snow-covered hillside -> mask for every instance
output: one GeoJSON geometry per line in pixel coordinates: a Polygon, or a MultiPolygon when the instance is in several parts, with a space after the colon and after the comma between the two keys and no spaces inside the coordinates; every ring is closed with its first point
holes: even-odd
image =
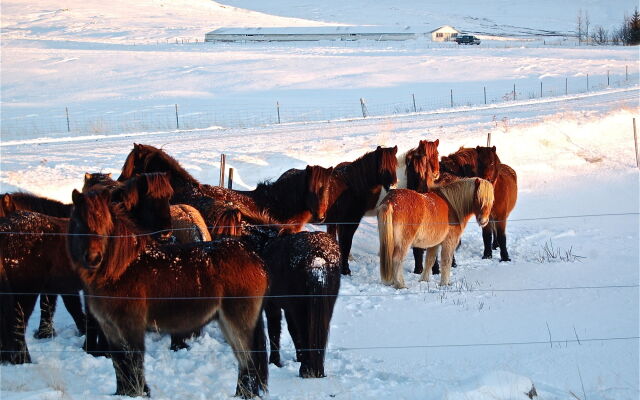
{"type": "MultiPolygon", "coordinates": [[[[381,285],[378,270],[378,238],[375,218],[365,217],[354,239],[352,276],[344,277],[332,324],[324,379],[301,380],[289,336],[283,333],[284,369],[270,368],[270,399],[386,399],[525,400],[534,385],[539,399],[635,399],[639,398],[639,177],[634,151],[632,119],[640,120],[637,48],[556,46],[511,47],[486,45],[470,48],[435,47],[422,40],[399,43],[223,44],[161,44],[171,37],[200,37],[219,26],[305,26],[324,24],[431,24],[431,20],[506,33],[572,30],[577,9],[588,10],[594,24],[615,24],[634,2],[493,2],[489,5],[463,0],[449,4],[432,2],[268,2],[181,0],[123,2],[2,0],[2,135],[0,139],[0,192],[23,190],[69,202],[71,189],[81,187],[84,172],[118,172],[133,142],[161,146],[203,183],[217,184],[219,155],[225,152],[237,188],[252,188],[261,180],[275,178],[289,168],[315,164],[329,166],[358,157],[380,145],[398,145],[402,153],[422,139],[440,139],[440,154],[449,154],[461,146],[483,145],[489,132],[502,160],[518,171],[518,202],[507,227],[511,263],[481,259],[482,232],[472,221],[463,237],[450,288],[421,282],[410,271],[413,261],[409,255],[404,262],[408,290],[397,290],[381,285]],[[274,111],[276,100],[282,104],[283,118],[291,107],[299,113],[321,110],[306,122],[239,124],[207,129],[147,129],[143,122],[123,132],[81,128],[67,134],[41,121],[69,110],[71,118],[123,118],[130,113],[144,113],[178,103],[182,114],[218,107],[226,114],[245,117],[274,111]],[[359,98],[366,97],[369,107],[409,100],[413,92],[425,112],[328,121],[332,107],[360,107],[359,98]],[[485,87],[503,97],[516,81],[524,97],[485,106],[472,99],[448,106],[450,90],[475,100],[485,87]],[[585,85],[589,73],[590,92],[575,90],[564,97],[565,76],[570,85],[585,85]],[[624,82],[626,69],[637,81],[605,85],[608,70],[614,82],[624,82]],[[539,98],[539,83],[560,88],[539,98]]],[[[28,343],[35,363],[21,366],[0,365],[0,399],[109,399],[116,388],[111,361],[85,355],[69,314],[59,305],[55,321],[58,336],[48,341],[31,338],[40,314],[35,311],[28,326],[28,343]]],[[[168,337],[155,333],[147,334],[146,374],[154,399],[223,399],[232,396],[236,377],[235,360],[215,323],[185,351],[170,352],[168,337]]]]}

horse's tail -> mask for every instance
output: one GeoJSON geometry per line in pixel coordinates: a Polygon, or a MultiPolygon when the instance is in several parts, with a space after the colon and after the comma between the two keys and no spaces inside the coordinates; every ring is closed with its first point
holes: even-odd
{"type": "Polygon", "coordinates": [[[392,281],[394,273],[393,268],[393,252],[395,245],[394,241],[393,222],[393,205],[389,202],[385,202],[378,207],[377,218],[378,216],[379,249],[380,265],[380,273],[383,283],[389,283],[392,281]]]}
{"type": "Polygon", "coordinates": [[[300,376],[304,378],[320,378],[325,376],[324,369],[325,352],[328,340],[331,320],[340,285],[340,263],[332,265],[328,263],[322,268],[314,268],[307,271],[308,292],[309,296],[306,300],[306,320],[308,339],[308,349],[304,349],[303,361],[300,368],[300,376]]]}
{"type": "Polygon", "coordinates": [[[251,358],[252,364],[256,371],[257,378],[259,379],[258,386],[261,391],[266,392],[268,388],[268,362],[266,342],[264,322],[263,319],[262,310],[260,312],[254,329],[251,358]]]}

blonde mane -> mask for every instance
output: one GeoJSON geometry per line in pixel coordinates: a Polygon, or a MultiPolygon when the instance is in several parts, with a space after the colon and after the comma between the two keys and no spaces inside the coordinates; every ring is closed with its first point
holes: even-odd
{"type": "Polygon", "coordinates": [[[443,197],[455,211],[459,223],[464,226],[469,215],[473,213],[474,195],[475,197],[477,192],[478,202],[484,207],[493,204],[494,198],[493,186],[490,182],[480,178],[463,178],[446,185],[438,187],[435,191],[443,197]],[[479,180],[480,183],[476,192],[476,180],[479,180]]]}

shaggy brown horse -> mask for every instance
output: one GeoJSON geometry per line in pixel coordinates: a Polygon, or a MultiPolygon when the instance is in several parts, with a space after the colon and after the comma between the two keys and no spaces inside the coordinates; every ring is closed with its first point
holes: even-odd
{"type": "MultiPolygon", "coordinates": [[[[0,217],[5,217],[13,213],[18,210],[37,212],[54,217],[68,218],[70,214],[72,206],[58,201],[22,192],[15,192],[2,195],[0,202],[0,217]]],[[[57,303],[57,296],[50,293],[44,293],[40,295],[40,310],[41,310],[39,327],[33,336],[38,339],[54,337],[56,334],[53,324],[53,316],[55,312],[57,303]]],[[[62,296],[65,307],[73,319],[80,334],[84,334],[86,322],[79,296],[80,287],[78,287],[78,292],[72,295],[66,295],[62,296]]]]}
{"type": "Polygon", "coordinates": [[[435,259],[437,248],[441,245],[441,261],[442,269],[440,285],[450,285],[450,271],[453,252],[471,215],[475,214],[479,225],[483,227],[487,225],[494,200],[493,188],[490,182],[479,178],[463,179],[423,194],[407,189],[400,189],[392,191],[387,195],[378,209],[378,227],[380,242],[380,272],[383,283],[399,288],[405,287],[401,263],[408,249],[411,245],[428,249],[426,265],[420,280],[430,280],[431,268],[435,259]]]}
{"type": "MultiPolygon", "coordinates": [[[[170,228],[168,194],[165,198],[166,208],[158,207],[151,208],[150,212],[159,213],[156,226],[142,227],[135,222],[142,210],[137,206],[141,196],[132,194],[125,187],[119,203],[110,201],[113,194],[108,188],[97,188],[86,193],[72,192],[74,208],[69,225],[68,251],[74,267],[85,284],[90,308],[108,339],[117,382],[116,394],[133,396],[150,395],[144,372],[144,332],[150,328],[179,334],[199,328],[217,315],[221,328],[239,363],[239,370],[236,393],[246,398],[259,394],[260,390],[266,390],[268,373],[263,323],[260,317],[262,303],[268,284],[262,261],[239,242],[231,239],[210,242],[186,244],[160,244],[149,237],[148,230],[162,231],[170,228]]],[[[168,184],[164,191],[170,191],[168,184]]]]}
{"type": "MultiPolygon", "coordinates": [[[[204,220],[199,212],[194,208],[185,204],[170,205],[171,227],[176,242],[185,244],[196,242],[211,241],[211,236],[204,220]]],[[[95,320],[88,311],[88,334],[84,347],[87,352],[95,356],[104,356],[108,355],[108,347],[103,333],[95,320]]],[[[102,173],[85,173],[83,190],[84,194],[97,185],[102,185],[116,191],[123,186],[122,182],[113,180],[110,173],[106,174],[102,173]]],[[[170,348],[175,351],[190,348],[185,340],[200,335],[200,329],[196,331],[184,334],[177,334],[171,335],[171,343],[170,348]]]]}
{"type": "Polygon", "coordinates": [[[256,224],[281,224],[283,231],[298,232],[310,219],[323,220],[325,216],[329,183],[332,170],[317,166],[307,166],[305,170],[289,170],[274,182],[259,183],[254,191],[237,191],[199,183],[174,159],[162,150],[152,146],[133,143],[134,147],[125,161],[119,181],[130,177],[137,173],[150,172],[166,172],[170,175],[171,183],[175,193],[171,200],[172,204],[188,204],[198,209],[210,227],[215,226],[219,213],[230,205],[240,210],[244,220],[256,224]]]}
{"type": "Polygon", "coordinates": [[[223,219],[225,230],[220,229],[219,234],[241,235],[242,241],[265,261],[270,280],[269,296],[265,297],[265,309],[271,349],[269,362],[282,367],[280,356],[281,314],[284,309],[287,325],[296,349],[297,360],[301,362],[299,373],[302,378],[315,378],[324,377],[324,360],[333,310],[340,286],[340,249],[334,238],[326,232],[304,232],[280,235],[277,228],[242,225],[240,213],[236,210],[229,210],[223,219]]]}
{"type": "Polygon", "coordinates": [[[329,193],[329,206],[324,223],[328,225],[327,232],[337,238],[340,246],[341,258],[341,273],[347,275],[351,274],[348,259],[352,244],[352,240],[362,218],[367,211],[375,208],[382,189],[389,190],[397,181],[397,146],[390,148],[385,148],[378,146],[376,150],[367,153],[352,162],[344,162],[336,166],[331,177],[329,193]]]}
{"type": "Polygon", "coordinates": [[[506,242],[506,230],[507,218],[515,206],[517,199],[517,177],[516,173],[512,168],[505,164],[498,165],[498,172],[497,177],[493,184],[496,199],[491,214],[491,221],[488,227],[483,228],[484,251],[483,258],[492,258],[492,249],[500,248],[500,261],[511,261],[508,252],[506,242]]]}
{"type": "MultiPolygon", "coordinates": [[[[31,359],[25,339],[25,331],[39,293],[75,294],[69,297],[77,299],[77,294],[82,285],[71,268],[69,260],[64,248],[68,219],[58,218],[34,212],[18,210],[4,218],[0,218],[0,263],[4,272],[6,284],[17,294],[13,296],[14,308],[11,314],[11,321],[2,324],[3,349],[0,357],[1,361],[15,364],[30,363],[31,359]]],[[[1,296],[4,303],[6,296],[1,296]]],[[[80,306],[79,313],[83,314],[80,306]]],[[[2,306],[6,309],[10,306],[2,306]]]]}
{"type": "MultiPolygon", "coordinates": [[[[439,143],[438,138],[434,141],[420,140],[418,147],[409,150],[404,157],[404,161],[406,180],[406,188],[417,191],[421,193],[426,193],[435,185],[435,181],[439,178],[440,172],[438,147],[439,143]]],[[[402,188],[399,183],[398,187],[402,188]]]]}

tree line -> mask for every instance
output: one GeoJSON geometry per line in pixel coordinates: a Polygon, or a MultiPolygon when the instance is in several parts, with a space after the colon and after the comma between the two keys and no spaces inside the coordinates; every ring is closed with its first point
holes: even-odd
{"type": "Polygon", "coordinates": [[[591,26],[591,22],[587,11],[579,10],[576,19],[576,33],[579,43],[598,45],[604,45],[608,44],[619,45],[640,45],[640,14],[637,7],[631,16],[625,15],[620,26],[609,31],[601,25],[591,26]]]}

